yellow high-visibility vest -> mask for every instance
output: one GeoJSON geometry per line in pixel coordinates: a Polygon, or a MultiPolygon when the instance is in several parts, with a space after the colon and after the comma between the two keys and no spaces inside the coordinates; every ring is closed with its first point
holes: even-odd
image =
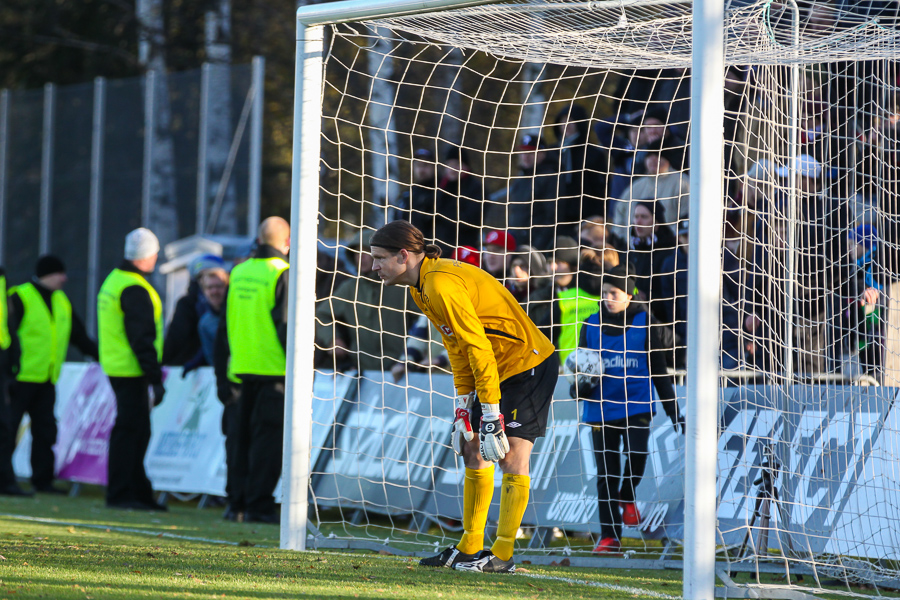
{"type": "Polygon", "coordinates": [[[138,377],[144,374],[126,336],[124,321],[124,313],[121,307],[121,295],[126,288],[137,285],[147,290],[150,296],[156,329],[154,344],[158,360],[162,359],[163,334],[162,304],[158,293],[142,275],[129,271],[114,269],[102,284],[98,296],[98,330],[100,363],[106,375],[116,377],[138,377]]]}
{"type": "Polygon", "coordinates": [[[53,291],[51,295],[52,312],[33,283],[29,282],[9,289],[9,296],[18,295],[22,302],[24,311],[16,333],[21,349],[18,372],[16,376],[17,381],[36,383],[44,383],[50,381],[55,384],[59,377],[62,365],[65,361],[72,328],[72,311],[71,304],[64,292],[60,290],[53,291]]]}
{"type": "Polygon", "coordinates": [[[275,291],[279,277],[289,267],[289,263],[278,257],[260,259],[249,259],[232,270],[229,286],[226,312],[228,339],[231,356],[230,371],[235,374],[244,375],[284,376],[286,372],[286,355],[270,314],[275,305],[275,291]]]}

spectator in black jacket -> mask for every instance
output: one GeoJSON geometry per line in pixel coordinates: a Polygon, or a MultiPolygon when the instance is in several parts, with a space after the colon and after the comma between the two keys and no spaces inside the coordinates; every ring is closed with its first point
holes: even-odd
{"type": "Polygon", "coordinates": [[[552,340],[551,319],[555,294],[553,283],[553,276],[546,258],[543,254],[527,246],[519,246],[517,254],[510,263],[509,271],[507,279],[507,287],[535,324],[548,338],[552,340]]]}
{"type": "Polygon", "coordinates": [[[674,333],[675,345],[675,355],[674,364],[677,369],[684,369],[686,365],[686,354],[688,299],[688,243],[689,221],[683,221],[679,224],[678,235],[678,246],[674,253],[669,255],[662,264],[659,276],[659,287],[660,297],[658,301],[660,307],[661,319],[662,324],[671,328],[674,333]]]}
{"type": "Polygon", "coordinates": [[[485,192],[483,180],[471,171],[472,164],[468,151],[460,146],[450,146],[445,153],[445,161],[440,170],[438,187],[445,194],[437,199],[435,222],[435,236],[445,255],[449,255],[457,246],[476,246],[481,239],[484,220],[484,204],[485,192]]]}
{"type": "Polygon", "coordinates": [[[397,198],[391,202],[388,211],[388,222],[396,220],[407,220],[421,230],[427,242],[433,243],[435,238],[435,215],[448,202],[444,191],[437,188],[437,168],[434,153],[426,148],[419,148],[414,152],[411,169],[412,185],[397,198]]]}
{"type": "Polygon", "coordinates": [[[109,443],[106,503],[108,507],[144,510],[167,510],[154,500],[152,486],[146,474],[144,461],[151,435],[150,409],[162,402],[165,392],[160,361],[163,346],[162,305],[158,294],[145,278],[155,270],[159,249],[158,239],[149,229],[139,228],[126,235],[124,259],[110,274],[101,286],[98,296],[98,328],[101,366],[108,377],[116,398],[117,413],[109,443]]]}
{"type": "Polygon", "coordinates": [[[11,341],[7,324],[6,283],[5,270],[0,266],[0,495],[15,496],[32,496],[31,492],[24,491],[18,484],[12,464],[12,455],[14,450],[16,433],[12,428],[7,390],[8,360],[8,349],[11,341]]]}
{"type": "Polygon", "coordinates": [[[63,289],[67,280],[66,269],[62,259],[52,255],[44,255],[37,261],[35,274],[31,281],[13,288],[9,291],[9,330],[12,342],[9,351],[10,367],[16,378],[10,388],[10,416],[13,431],[17,431],[25,412],[30,416],[32,438],[31,455],[32,483],[36,491],[45,493],[66,494],[67,491],[53,485],[55,474],[55,457],[53,449],[57,438],[57,425],[54,413],[56,394],[55,386],[70,342],[84,354],[95,359],[99,356],[97,343],[89,337],[82,321],[74,311],[63,289]]]}
{"type": "Polygon", "coordinates": [[[227,336],[218,336],[225,313],[228,284],[228,274],[225,270],[211,269],[204,272],[200,279],[201,290],[209,303],[209,308],[200,319],[199,332],[204,355],[207,362],[215,367],[218,400],[223,403],[222,432],[225,437],[226,463],[226,508],[222,518],[231,521],[241,521],[246,507],[242,499],[244,483],[238,476],[238,471],[235,466],[237,460],[240,413],[239,403],[241,387],[239,378],[229,371],[229,353],[227,336]]]}
{"type": "Polygon", "coordinates": [[[190,281],[187,293],[178,300],[172,319],[166,332],[162,361],[164,365],[175,366],[187,366],[188,371],[205,364],[198,329],[199,320],[208,308],[208,303],[200,288],[200,278],[207,269],[225,269],[225,263],[219,256],[208,254],[195,259],[190,266],[190,281]]]}
{"type": "Polygon", "coordinates": [[[675,253],[676,239],[670,228],[659,224],[666,222],[665,210],[662,203],[655,201],[642,201],[637,203],[634,209],[626,262],[633,265],[635,282],[640,293],[640,300],[649,302],[650,312],[662,322],[665,318],[665,311],[660,302],[663,298],[661,291],[659,277],[664,272],[663,265],[667,259],[675,253]]]}
{"type": "Polygon", "coordinates": [[[559,146],[559,188],[560,208],[558,217],[559,227],[556,233],[578,237],[577,227],[583,218],[591,214],[605,214],[604,204],[607,193],[608,154],[599,153],[599,148],[589,143],[590,119],[586,110],[578,104],[571,104],[558,113],[555,120],[555,130],[559,146]]]}
{"type": "Polygon", "coordinates": [[[536,135],[529,134],[524,136],[516,154],[520,173],[514,180],[508,191],[507,223],[519,243],[530,246],[538,251],[545,252],[553,249],[556,233],[559,187],[558,161],[551,160],[551,151],[544,139],[536,135]]]}

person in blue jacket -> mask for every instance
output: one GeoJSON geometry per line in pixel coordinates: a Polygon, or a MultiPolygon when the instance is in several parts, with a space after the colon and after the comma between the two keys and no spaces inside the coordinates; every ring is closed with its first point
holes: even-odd
{"type": "Polygon", "coordinates": [[[679,411],[672,379],[667,370],[666,353],[672,351],[672,329],[656,322],[643,303],[633,300],[636,284],[623,265],[608,270],[602,277],[600,311],[587,319],[580,332],[579,347],[599,352],[603,369],[596,386],[585,385],[573,390],[572,396],[582,398],[582,420],[593,428],[592,438],[596,463],[599,516],[601,527],[600,540],[594,550],[595,554],[619,551],[623,523],[630,526],[639,526],[641,518],[635,504],[635,491],[643,475],[647,460],[650,423],[655,411],[654,399],[658,399],[678,432],[683,433],[684,423],[679,411]],[[626,459],[622,469],[621,461],[623,451],[626,459]]]}

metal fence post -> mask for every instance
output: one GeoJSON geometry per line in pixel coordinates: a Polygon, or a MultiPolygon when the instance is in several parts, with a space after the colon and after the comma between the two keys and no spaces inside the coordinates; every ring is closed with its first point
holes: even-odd
{"type": "Polygon", "coordinates": [[[150,224],[151,190],[153,153],[155,138],[155,99],[156,75],[155,71],[148,71],[145,76],[144,105],[144,155],[143,160],[141,218],[141,225],[148,228],[150,224]]]}
{"type": "Polygon", "coordinates": [[[50,252],[51,215],[51,202],[53,182],[53,155],[55,120],[55,101],[56,93],[55,84],[47,83],[44,87],[43,110],[42,152],[40,198],[39,251],[42,255],[50,252]]]}
{"type": "Polygon", "coordinates": [[[195,232],[199,235],[205,234],[207,223],[208,195],[209,166],[208,164],[209,122],[210,82],[210,63],[203,63],[201,71],[201,86],[199,120],[196,203],[196,221],[195,232]]]}
{"type": "Polygon", "coordinates": [[[10,94],[9,90],[5,89],[0,92],[0,265],[4,264],[5,256],[6,222],[7,178],[7,163],[9,131],[9,114],[10,94]]]}
{"type": "Polygon", "coordinates": [[[258,56],[252,59],[252,67],[251,84],[254,90],[253,106],[251,116],[251,129],[249,139],[249,174],[247,216],[247,234],[255,237],[260,221],[262,153],[264,84],[265,62],[264,57],[258,56]]]}
{"type": "Polygon", "coordinates": [[[86,325],[89,332],[96,334],[97,319],[96,308],[99,274],[99,264],[101,229],[101,215],[104,136],[105,124],[106,83],[104,77],[96,77],[94,83],[90,177],[89,216],[88,236],[87,303],[86,325]]]}

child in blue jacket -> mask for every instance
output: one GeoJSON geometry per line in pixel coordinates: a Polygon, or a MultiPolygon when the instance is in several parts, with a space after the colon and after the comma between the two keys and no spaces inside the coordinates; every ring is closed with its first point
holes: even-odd
{"type": "Polygon", "coordinates": [[[595,460],[597,464],[597,483],[601,536],[594,553],[615,552],[619,550],[622,525],[638,526],[641,518],[635,505],[635,491],[643,475],[648,455],[649,426],[655,412],[654,399],[658,398],[677,431],[683,432],[683,420],[679,414],[672,378],[667,372],[666,354],[672,351],[671,327],[657,323],[642,303],[633,300],[635,284],[622,265],[607,271],[602,280],[600,311],[587,319],[582,327],[578,346],[599,352],[603,369],[597,385],[590,389],[572,390],[583,400],[582,420],[591,426],[595,460]],[[627,459],[622,470],[620,445],[627,459]]]}

